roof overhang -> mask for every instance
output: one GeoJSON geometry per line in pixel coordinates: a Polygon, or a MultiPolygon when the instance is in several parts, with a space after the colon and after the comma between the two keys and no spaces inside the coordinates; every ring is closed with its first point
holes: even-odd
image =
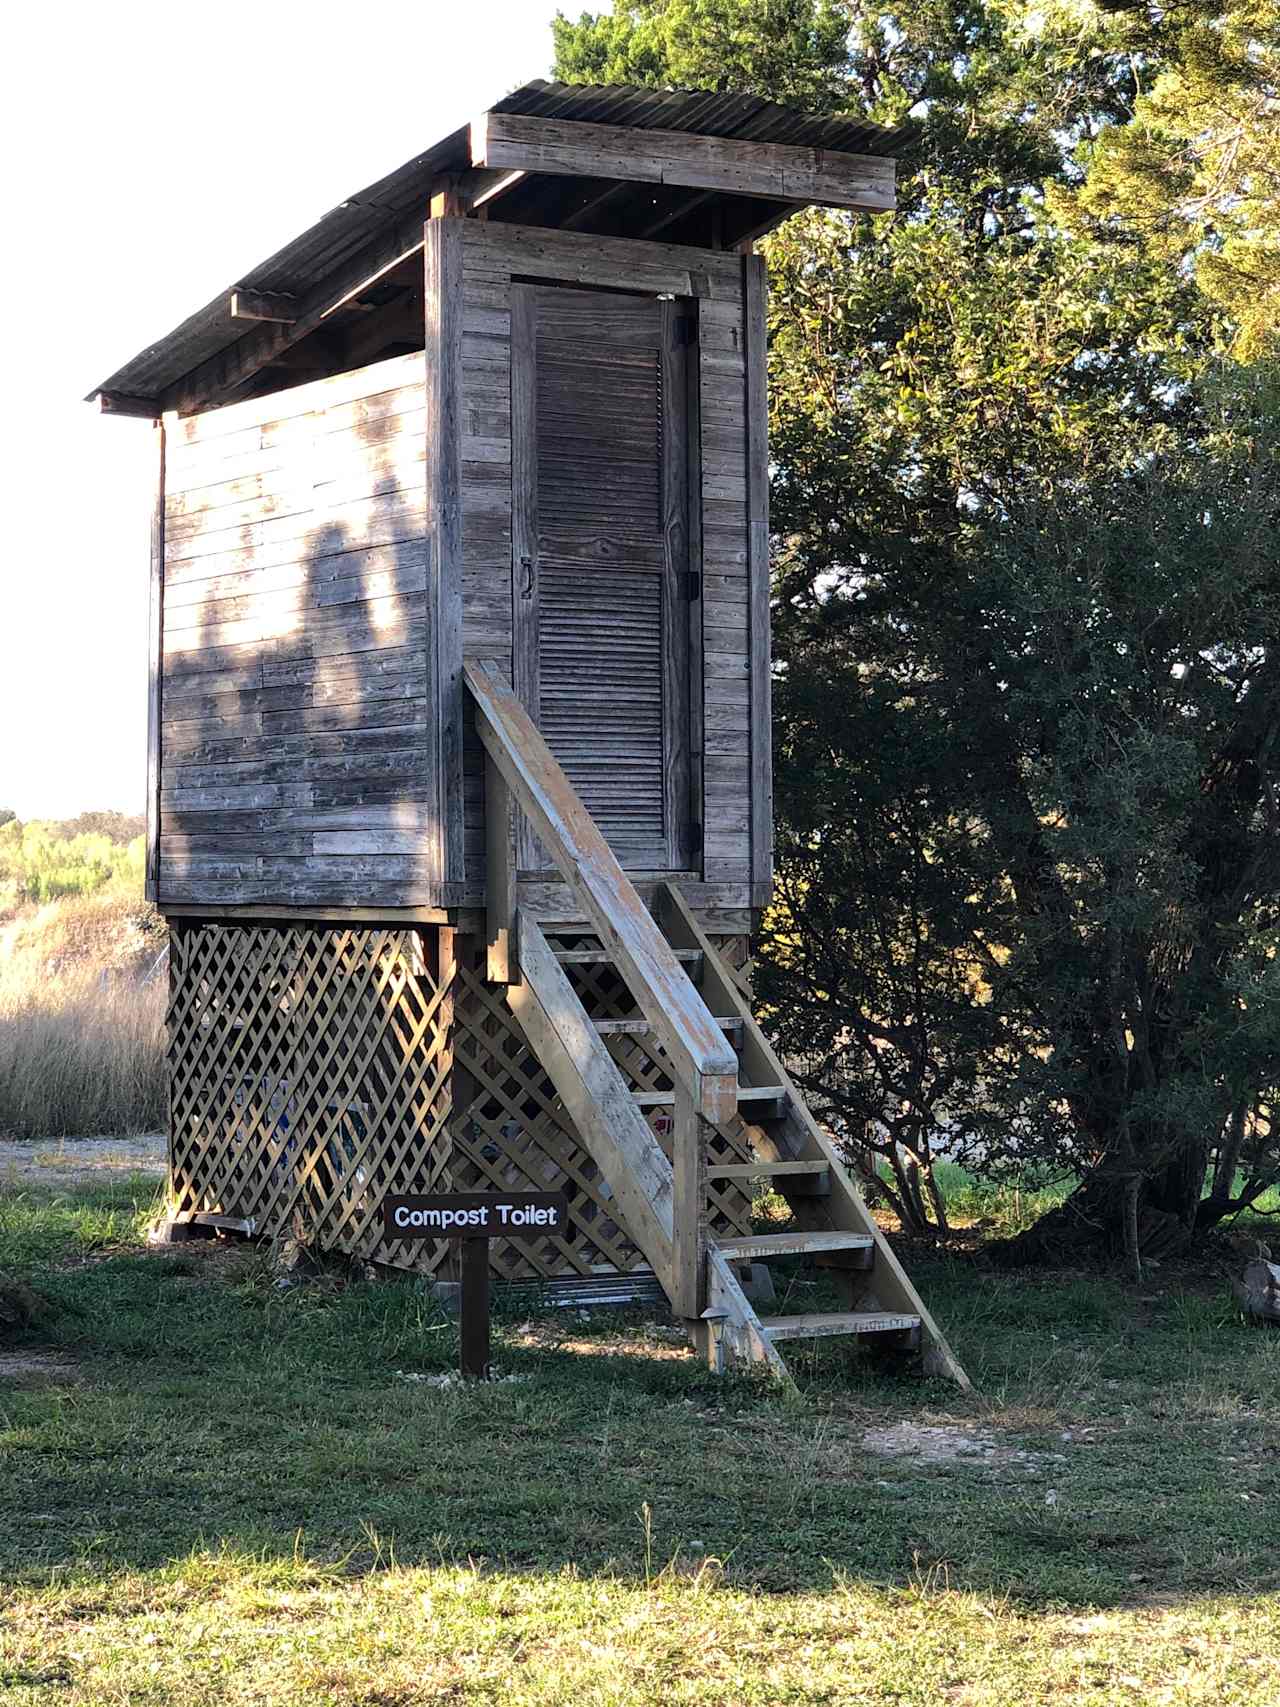
{"type": "Polygon", "coordinates": [[[894,153],[914,132],[911,126],[889,131],[854,119],[815,117],[749,95],[566,85],[536,81],[504,98],[478,119],[343,203],[265,262],[252,269],[161,340],[147,347],[89,394],[108,413],[157,416],[166,409],[197,410],[230,399],[262,368],[281,361],[294,345],[358,307],[372,290],[421,251],[427,212],[474,211],[505,222],[672,242],[735,246],[768,230],[801,206],[817,204],[876,212],[894,207],[894,153]]]}

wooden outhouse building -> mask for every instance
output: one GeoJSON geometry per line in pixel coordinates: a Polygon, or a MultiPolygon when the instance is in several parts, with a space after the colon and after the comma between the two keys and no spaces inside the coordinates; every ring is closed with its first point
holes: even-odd
{"type": "Polygon", "coordinates": [[[379,1209],[388,1192],[563,1187],[572,1205],[570,1233],[491,1247],[496,1273],[572,1297],[621,1296],[660,1286],[714,1365],[738,1356],[782,1367],[779,1342],[840,1332],[923,1349],[930,1365],[964,1377],[752,1017],[741,966],[771,885],[770,683],[764,269],[752,241],[805,204],[878,211],[894,206],[893,135],[856,120],[812,117],[748,96],[533,83],[339,207],[100,385],[101,409],[156,420],[159,470],[152,553],[148,891],[171,926],[171,1184],[176,1216],[298,1236],[383,1263],[448,1272],[448,1246],[387,1240],[379,1209]],[[744,1262],[800,1250],[831,1266],[849,1308],[818,1318],[760,1318],[740,1287],[744,1262]],[[769,1177],[791,1201],[793,1231],[754,1236],[750,1193],[769,1177]]]}

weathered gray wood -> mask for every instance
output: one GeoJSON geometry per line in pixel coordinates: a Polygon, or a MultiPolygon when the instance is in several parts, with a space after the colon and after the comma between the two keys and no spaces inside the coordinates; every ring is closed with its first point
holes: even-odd
{"type": "Polygon", "coordinates": [[[698,1111],[713,1122],[728,1119],[737,1106],[737,1057],[671,951],[604,838],[508,683],[491,662],[474,660],[466,663],[466,682],[476,703],[477,731],[567,884],[598,930],[638,1006],[654,1026],[680,1080],[688,1086],[698,1111]]]}
{"type": "Polygon", "coordinates": [[[829,1196],[817,1198],[789,1192],[785,1177],[778,1181],[800,1226],[870,1235],[875,1245],[874,1272],[864,1300],[866,1308],[918,1316],[922,1327],[925,1370],[949,1378],[967,1391],[971,1383],[862,1199],[826,1134],[820,1129],[752,1015],[742,991],[675,884],[665,884],[659,894],[656,907],[668,937],[675,947],[699,948],[705,958],[701,989],[717,1013],[736,1014],[745,1022],[739,1054],[745,1083],[783,1086],[786,1098],[785,1125],[773,1134],[790,1159],[826,1161],[832,1189],[829,1196]]]}
{"type": "Polygon", "coordinates": [[[427,375],[427,462],[431,484],[429,508],[432,579],[427,601],[433,618],[428,653],[428,698],[438,709],[437,735],[426,756],[427,782],[440,800],[439,879],[450,883],[465,880],[462,731],[463,691],[460,672],[462,653],[461,546],[462,421],[460,403],[463,297],[461,235],[462,220],[433,218],[426,226],[425,265],[427,375]]]}
{"type": "Polygon", "coordinates": [[[507,1001],[566,1108],[583,1143],[612,1190],[628,1230],[670,1296],[672,1286],[673,1188],[671,1168],[648,1124],[632,1104],[625,1079],[593,1029],[589,1017],[537,925],[521,913],[518,921],[521,982],[508,988],[507,1001]]]}
{"type": "MultiPolygon", "coordinates": [[[[539,544],[537,451],[537,316],[534,286],[512,284],[510,297],[511,477],[511,607],[512,681],[519,699],[537,721],[540,701],[539,660],[539,544]]],[[[520,864],[531,869],[539,860],[533,833],[526,819],[520,814],[517,832],[520,864]]]]}
{"type": "Polygon", "coordinates": [[[165,458],[165,426],[161,420],[155,427],[156,482],[151,525],[148,659],[147,809],[146,856],[144,879],[144,896],[153,903],[158,899],[159,855],[161,824],[160,794],[161,780],[164,602],[165,458]]]}
{"type": "Polygon", "coordinates": [[[769,524],[768,517],[767,372],[765,278],[763,257],[752,255],[742,257],[746,354],[747,519],[748,530],[750,725],[751,734],[750,815],[750,852],[754,906],[767,907],[772,891],[772,789],[769,524]]]}
{"type": "Polygon", "coordinates": [[[702,188],[788,201],[882,211],[895,207],[893,159],[818,149],[713,137],[682,132],[623,127],[488,111],[470,126],[472,166],[702,188]]]}
{"type": "Polygon", "coordinates": [[[515,930],[517,861],[513,803],[506,783],[496,762],[486,753],[485,767],[486,905],[487,922],[486,945],[488,981],[510,985],[518,979],[515,930]]]}
{"type": "Polygon", "coordinates": [[[683,1085],[675,1092],[672,1137],[673,1200],[672,1306],[676,1313],[688,1320],[699,1319],[706,1304],[707,1205],[705,1172],[706,1126],[683,1085]]]}
{"type": "Polygon", "coordinates": [[[664,653],[663,738],[668,860],[673,869],[688,868],[700,855],[691,830],[699,815],[693,809],[690,701],[700,684],[690,632],[701,561],[692,554],[690,516],[690,498],[690,394],[687,353],[697,328],[696,309],[670,301],[663,303],[661,359],[663,412],[662,435],[662,520],[664,553],[663,624],[662,642],[664,653]]]}
{"type": "Polygon", "coordinates": [[[771,1341],[872,1334],[919,1334],[921,1319],[916,1314],[879,1311],[853,1311],[770,1317],[762,1318],[762,1328],[771,1341]]]}
{"type": "Polygon", "coordinates": [[[708,1305],[705,1313],[706,1327],[702,1349],[713,1372],[722,1373],[727,1365],[763,1364],[784,1388],[795,1393],[795,1384],[781,1357],[770,1341],[761,1320],[748,1300],[730,1263],[712,1243],[707,1254],[708,1305]]]}
{"type": "Polygon", "coordinates": [[[226,397],[320,325],[342,302],[365,289],[422,248],[423,230],[420,218],[409,218],[390,233],[363,247],[297,302],[297,318],[290,324],[266,323],[249,332],[235,344],[202,363],[163,394],[164,409],[193,414],[226,397]]]}
{"type": "Polygon", "coordinates": [[[229,313],[232,319],[253,322],[269,322],[292,326],[298,317],[297,299],[290,295],[260,292],[241,287],[231,294],[229,313]]]}
{"type": "Polygon", "coordinates": [[[96,394],[100,413],[105,414],[158,420],[162,411],[158,400],[133,396],[119,392],[101,391],[96,394]]]}
{"type": "Polygon", "coordinates": [[[463,241],[478,265],[497,275],[553,279],[593,286],[624,287],[653,294],[696,295],[695,274],[707,279],[709,295],[736,300],[742,298],[740,257],[705,249],[488,222],[466,221],[463,241]]]}

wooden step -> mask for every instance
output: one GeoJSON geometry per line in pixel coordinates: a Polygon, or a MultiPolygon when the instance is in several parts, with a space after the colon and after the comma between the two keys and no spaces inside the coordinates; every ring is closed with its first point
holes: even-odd
{"type": "Polygon", "coordinates": [[[882,1312],[837,1312],[761,1318],[761,1327],[771,1341],[871,1334],[904,1332],[918,1337],[921,1324],[920,1316],[882,1312]]]}
{"type": "Polygon", "coordinates": [[[875,1247],[872,1235],[835,1230],[796,1230],[782,1233],[756,1234],[715,1240],[723,1255],[734,1261],[797,1254],[817,1254],[836,1251],[865,1250],[875,1247]]]}
{"type": "MultiPolygon", "coordinates": [[[[614,957],[610,952],[603,950],[570,950],[555,950],[555,959],[563,965],[613,965],[614,957]]],[[[679,948],[671,951],[677,960],[689,967],[701,964],[703,958],[701,950],[679,948]]]]}
{"type": "MultiPolygon", "coordinates": [[[[601,1035],[627,1035],[642,1036],[652,1034],[655,1028],[641,1016],[632,1018],[606,1019],[593,1020],[593,1028],[601,1035]]],[[[744,1028],[744,1020],[737,1016],[728,1016],[717,1018],[716,1022],[728,1036],[741,1036],[744,1028]]]]}
{"type": "Polygon", "coordinates": [[[826,1160],[788,1160],[709,1164],[706,1171],[708,1178],[715,1179],[747,1181],[762,1179],[804,1180],[813,1182],[814,1186],[829,1185],[829,1167],[826,1160]]]}
{"type": "MultiPolygon", "coordinates": [[[[766,1119],[779,1117],[785,1108],[785,1093],[781,1087],[759,1086],[740,1086],[738,1092],[739,1104],[749,1105],[752,1118],[766,1119]]],[[[642,1109],[673,1107],[675,1103],[675,1092],[641,1091],[632,1093],[636,1105],[642,1109]]]]}

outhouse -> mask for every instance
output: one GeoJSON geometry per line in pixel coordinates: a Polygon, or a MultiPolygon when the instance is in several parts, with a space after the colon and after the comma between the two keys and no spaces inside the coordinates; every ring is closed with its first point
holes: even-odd
{"type": "Polygon", "coordinates": [[[152,556],[148,891],[171,924],[171,1184],[176,1216],[301,1237],[383,1263],[448,1272],[448,1246],[388,1240],[378,1210],[387,1193],[562,1186],[571,1202],[570,1234],[491,1247],[496,1273],[562,1296],[622,1296],[661,1286],[714,1362],[738,1354],[780,1364],[773,1342],[803,1329],[764,1329],[738,1291],[755,1180],[782,1180],[808,1245],[834,1263],[854,1308],[823,1332],[878,1333],[950,1357],[752,1018],[742,968],[771,880],[765,273],[752,241],[807,203],[881,212],[894,206],[893,135],[857,120],[808,116],[747,95],[532,84],[332,211],[96,389],[102,410],[156,419],[159,469],[152,556]]]}

